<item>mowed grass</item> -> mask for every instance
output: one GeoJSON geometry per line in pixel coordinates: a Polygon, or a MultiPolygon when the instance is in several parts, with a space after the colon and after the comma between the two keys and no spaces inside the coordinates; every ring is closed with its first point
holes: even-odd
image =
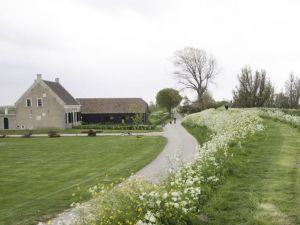
{"type": "Polygon", "coordinates": [[[213,133],[213,132],[208,129],[207,127],[203,126],[189,126],[184,123],[183,122],[183,127],[193,136],[197,139],[198,143],[201,145],[206,142],[210,140],[213,133]]]}
{"type": "Polygon", "coordinates": [[[286,124],[268,120],[265,122],[267,129],[262,133],[249,138],[231,147],[231,152],[235,155],[234,160],[230,162],[229,171],[230,171],[225,184],[221,185],[216,193],[214,193],[205,206],[200,216],[201,220],[198,224],[223,225],[300,225],[300,132],[296,129],[286,124]]]}
{"type": "Polygon", "coordinates": [[[77,201],[85,201],[90,197],[88,193],[88,188],[99,183],[116,183],[120,181],[120,178],[124,178],[137,171],[153,160],[160,152],[166,144],[166,139],[162,137],[142,137],[138,138],[134,136],[122,137],[72,137],[50,138],[8,138],[0,139],[0,224],[6,225],[15,224],[37,224],[38,221],[45,221],[51,218],[63,210],[69,207],[72,202],[77,201]]]}

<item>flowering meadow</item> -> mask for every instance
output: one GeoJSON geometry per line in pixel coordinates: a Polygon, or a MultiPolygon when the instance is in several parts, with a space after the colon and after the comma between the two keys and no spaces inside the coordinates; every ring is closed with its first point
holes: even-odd
{"type": "Polygon", "coordinates": [[[244,138],[248,136],[264,130],[263,122],[259,115],[261,113],[259,110],[237,109],[232,109],[227,111],[219,109],[210,109],[186,117],[183,122],[187,126],[196,126],[208,128],[212,133],[208,141],[202,144],[199,148],[199,152],[196,159],[192,164],[183,164],[179,170],[171,172],[168,178],[164,181],[158,184],[152,184],[141,179],[131,179],[120,184],[112,188],[113,184],[110,186],[103,186],[99,185],[89,190],[94,196],[91,206],[87,211],[84,207],[77,206],[82,216],[73,224],[87,224],[104,225],[117,224],[121,225],[130,224],[134,225],[195,224],[201,217],[201,208],[219,184],[225,181],[227,170],[227,164],[234,156],[230,151],[230,145],[237,144],[244,138]]]}
{"type": "Polygon", "coordinates": [[[291,115],[285,113],[280,110],[276,109],[258,109],[259,111],[259,115],[263,117],[268,118],[274,119],[279,121],[287,123],[293,126],[294,127],[300,127],[300,118],[299,116],[295,116],[291,115]]]}

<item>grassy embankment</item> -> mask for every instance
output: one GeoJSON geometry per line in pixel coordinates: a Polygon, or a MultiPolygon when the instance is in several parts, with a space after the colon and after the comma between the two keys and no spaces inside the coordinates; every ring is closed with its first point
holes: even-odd
{"type": "Polygon", "coordinates": [[[129,137],[98,137],[94,138],[88,137],[34,138],[10,138],[0,139],[0,224],[6,225],[15,224],[36,224],[40,219],[44,221],[51,218],[56,214],[69,207],[72,202],[83,201],[89,199],[88,188],[99,183],[106,183],[117,182],[142,168],[156,157],[166,144],[166,139],[162,137],[143,137],[139,138],[133,136],[129,137]]]}
{"type": "MultiPolygon", "coordinates": [[[[266,128],[265,132],[249,137],[238,144],[232,145],[229,151],[235,155],[234,160],[229,163],[229,173],[226,182],[218,188],[217,192],[212,195],[208,202],[204,205],[203,212],[199,217],[201,218],[199,224],[212,224],[216,225],[223,224],[228,224],[271,225],[300,224],[300,144],[300,132],[296,129],[286,124],[269,120],[265,121],[266,128]]],[[[200,142],[208,138],[202,128],[193,128],[187,128],[200,142]]]]}

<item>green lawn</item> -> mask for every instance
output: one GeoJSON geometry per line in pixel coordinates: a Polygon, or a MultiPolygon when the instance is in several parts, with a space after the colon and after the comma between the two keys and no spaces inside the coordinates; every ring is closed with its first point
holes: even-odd
{"type": "Polygon", "coordinates": [[[205,206],[201,215],[202,221],[198,224],[223,225],[300,225],[300,132],[288,125],[283,123],[266,120],[267,131],[244,140],[241,144],[237,144],[231,147],[231,152],[235,155],[234,160],[230,164],[230,172],[225,184],[221,185],[216,193],[214,193],[205,206]]]}
{"type": "Polygon", "coordinates": [[[166,143],[166,139],[162,137],[143,137],[128,136],[124,137],[78,137],[44,138],[8,138],[0,139],[0,225],[21,224],[36,224],[41,220],[45,221],[69,206],[73,201],[86,200],[90,197],[88,193],[88,188],[98,183],[105,183],[118,182],[121,177],[127,177],[132,173],[140,169],[153,160],[163,148],[166,143]],[[74,192],[75,196],[71,196],[74,192]]]}

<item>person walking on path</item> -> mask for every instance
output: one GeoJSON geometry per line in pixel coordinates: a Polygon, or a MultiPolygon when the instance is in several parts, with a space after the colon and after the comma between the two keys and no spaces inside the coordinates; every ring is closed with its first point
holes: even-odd
{"type": "Polygon", "coordinates": [[[176,123],[176,119],[175,115],[173,119],[174,123],[175,125],[176,123]]]}

